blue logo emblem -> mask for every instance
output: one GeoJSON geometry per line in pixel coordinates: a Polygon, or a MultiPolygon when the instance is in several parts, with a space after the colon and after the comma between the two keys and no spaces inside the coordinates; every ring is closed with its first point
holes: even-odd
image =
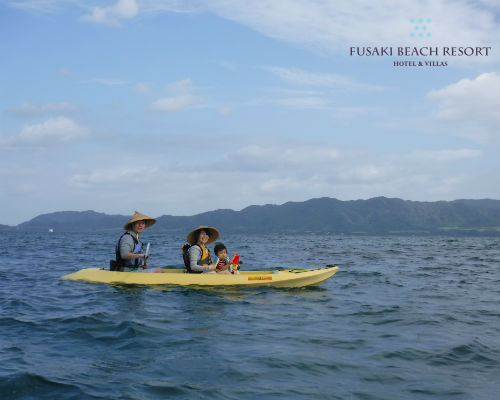
{"type": "Polygon", "coordinates": [[[417,19],[413,18],[409,20],[413,27],[412,33],[411,31],[410,36],[413,37],[431,37],[431,33],[430,33],[427,25],[431,23],[431,19],[429,18],[423,19],[425,18],[419,18],[417,19]]]}

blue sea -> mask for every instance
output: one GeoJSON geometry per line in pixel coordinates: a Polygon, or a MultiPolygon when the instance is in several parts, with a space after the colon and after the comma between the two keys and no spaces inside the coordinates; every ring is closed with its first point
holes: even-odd
{"type": "MultiPolygon", "coordinates": [[[[374,237],[307,234],[297,235],[234,235],[222,238],[230,252],[239,252],[245,269],[306,268],[337,264],[340,272],[319,286],[296,289],[250,288],[188,288],[168,286],[122,286],[62,280],[61,276],[85,267],[106,267],[113,255],[118,232],[81,234],[48,233],[1,233],[0,278],[0,399],[84,399],[251,399],[358,399],[362,400],[403,399],[498,400],[500,396],[500,240],[495,237],[374,237]]],[[[144,232],[142,240],[151,242],[151,266],[181,266],[180,248],[186,238],[182,235],[144,232]]]]}

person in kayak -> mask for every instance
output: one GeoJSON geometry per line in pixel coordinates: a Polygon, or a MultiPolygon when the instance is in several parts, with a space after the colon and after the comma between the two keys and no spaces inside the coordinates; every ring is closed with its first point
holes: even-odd
{"type": "Polygon", "coordinates": [[[188,260],[187,269],[189,273],[215,273],[216,266],[211,259],[210,251],[206,245],[212,243],[219,237],[219,233],[217,229],[209,226],[199,226],[188,234],[187,240],[191,245],[187,251],[188,260]]]}
{"type": "MultiPolygon", "coordinates": [[[[236,268],[233,272],[232,265],[231,261],[227,255],[227,248],[223,243],[219,242],[214,247],[214,253],[217,258],[214,263],[216,266],[216,272],[226,274],[239,274],[239,272],[236,268]]],[[[234,260],[236,255],[236,252],[231,259],[234,260]]]]}
{"type": "Polygon", "coordinates": [[[110,269],[124,272],[139,271],[147,268],[146,256],[144,255],[145,250],[143,244],[139,238],[139,234],[143,232],[145,228],[152,226],[157,220],[136,211],[132,217],[124,226],[125,232],[119,239],[115,249],[116,260],[115,263],[115,268],[113,268],[113,261],[111,262],[110,269]]]}

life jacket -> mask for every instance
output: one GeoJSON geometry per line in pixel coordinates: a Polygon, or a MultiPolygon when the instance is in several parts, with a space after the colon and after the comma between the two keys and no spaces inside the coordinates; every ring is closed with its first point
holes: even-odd
{"type": "Polygon", "coordinates": [[[136,258],[131,260],[122,258],[120,252],[120,243],[122,239],[125,235],[130,235],[134,242],[134,248],[132,252],[134,254],[139,254],[143,252],[143,244],[133,235],[127,230],[119,239],[115,248],[115,255],[116,261],[111,259],[110,266],[110,271],[123,271],[125,267],[133,269],[138,268],[143,259],[136,258]]]}
{"type": "Polygon", "coordinates": [[[212,262],[209,248],[208,248],[203,245],[199,246],[202,251],[202,255],[200,260],[199,260],[197,264],[201,266],[207,266],[211,264],[212,264],[212,262]]]}
{"type": "Polygon", "coordinates": [[[191,247],[196,246],[201,249],[202,253],[200,260],[198,260],[197,265],[203,266],[207,266],[213,263],[212,262],[210,252],[208,248],[203,245],[195,244],[184,244],[181,249],[183,257],[184,264],[186,268],[189,273],[201,273],[201,271],[193,271],[190,266],[190,260],[189,256],[188,251],[191,247]]]}

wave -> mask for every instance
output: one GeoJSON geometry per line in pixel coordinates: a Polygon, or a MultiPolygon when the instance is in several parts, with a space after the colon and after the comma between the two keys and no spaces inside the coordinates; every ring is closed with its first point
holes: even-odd
{"type": "Polygon", "coordinates": [[[427,361],[432,365],[452,365],[465,364],[465,365],[474,364],[476,369],[481,367],[488,368],[498,368],[498,364],[499,352],[483,344],[479,340],[475,340],[470,343],[454,346],[444,351],[434,354],[428,356],[427,361]]]}
{"type": "Polygon", "coordinates": [[[50,379],[41,375],[26,372],[16,374],[12,376],[0,377],[0,398],[4,400],[36,400],[45,398],[47,399],[70,400],[91,399],[95,398],[82,391],[78,386],[50,379]]]}

